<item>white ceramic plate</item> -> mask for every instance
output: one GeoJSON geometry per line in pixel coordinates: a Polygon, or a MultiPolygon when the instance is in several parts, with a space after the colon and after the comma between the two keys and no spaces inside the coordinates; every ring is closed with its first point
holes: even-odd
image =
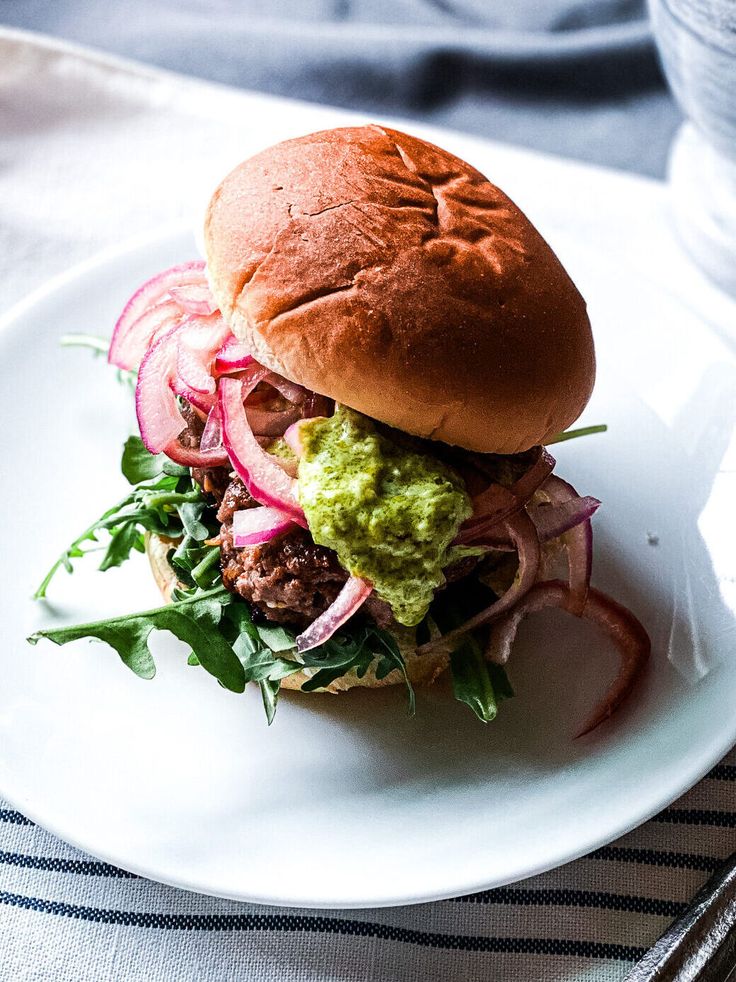
{"type": "Polygon", "coordinates": [[[106,332],[130,290],[151,273],[195,252],[191,236],[175,230],[77,271],[19,308],[0,332],[4,408],[5,523],[0,614],[4,639],[0,659],[0,792],[31,818],[92,854],[149,877],[202,892],[274,904],[338,907],[402,904],[452,896],[507,883],[565,862],[607,842],[656,812],[699,778],[736,740],[734,485],[736,367],[709,331],[643,282],[628,277],[625,288],[606,263],[557,236],[554,243],[590,302],[601,364],[596,394],[584,420],[609,422],[609,434],[558,446],[559,473],[605,502],[597,515],[594,582],[633,608],[650,630],[655,652],[650,673],[631,705],[591,736],[575,742],[571,735],[615,671],[615,657],[592,629],[557,612],[539,615],[524,626],[509,669],[518,697],[503,705],[500,719],[485,728],[440,685],[419,696],[417,718],[408,719],[401,689],[333,697],[285,695],[272,728],[266,726],[257,689],[236,697],[200,670],[186,667],[182,646],[161,635],[155,642],[159,673],[152,683],[136,679],[101,643],[28,647],[24,636],[43,625],[92,619],[159,603],[143,557],[116,571],[98,574],[91,559],[54,581],[48,604],[34,604],[28,597],[51,561],[73,536],[125,492],[118,468],[120,445],[133,426],[129,399],[104,363],[84,351],[60,350],[57,338],[66,331],[106,332]]]}

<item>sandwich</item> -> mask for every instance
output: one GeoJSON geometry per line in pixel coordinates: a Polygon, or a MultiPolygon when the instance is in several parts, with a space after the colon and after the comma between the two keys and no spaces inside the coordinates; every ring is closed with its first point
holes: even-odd
{"type": "Polygon", "coordinates": [[[648,634],[630,611],[591,586],[592,518],[600,503],[556,475],[549,445],[566,437],[590,398],[595,378],[594,344],[585,302],[550,247],[515,204],[468,163],[431,144],[401,132],[373,125],[328,130],[277,144],[237,166],[214,192],[205,215],[205,260],[186,262],[153,277],[132,296],[115,326],[107,358],[134,387],[139,433],[126,442],[121,467],[134,489],[68,548],[37,592],[42,597],[56,568],[67,567],[103,532],[109,535],[103,570],[145,549],[166,604],[151,611],[34,634],[61,644],[85,636],[107,641],[142,678],[156,671],[147,641],[153,630],[168,630],[191,647],[190,659],[236,693],[257,682],[271,722],[281,688],[320,693],[403,683],[414,706],[414,687],[450,671],[454,695],[487,723],[513,691],[505,668],[520,620],[533,611],[557,606],[599,625],[620,653],[620,673],[579,731],[587,733],[609,717],[634,688],[649,655],[648,634]]]}

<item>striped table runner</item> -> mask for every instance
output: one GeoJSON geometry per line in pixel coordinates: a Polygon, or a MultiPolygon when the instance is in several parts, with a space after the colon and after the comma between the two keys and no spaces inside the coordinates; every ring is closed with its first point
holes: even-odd
{"type": "Polygon", "coordinates": [[[7,804],[0,804],[0,979],[89,980],[229,979],[302,980],[472,980],[543,982],[573,980],[620,981],[723,859],[736,849],[736,750],[695,788],[638,830],[578,861],[522,883],[440,903],[380,910],[320,911],[269,908],[199,896],[147,881],[78,852],[38,827],[7,804]]]}

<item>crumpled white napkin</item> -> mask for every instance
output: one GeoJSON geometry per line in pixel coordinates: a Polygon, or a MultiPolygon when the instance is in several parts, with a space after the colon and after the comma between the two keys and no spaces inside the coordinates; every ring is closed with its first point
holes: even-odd
{"type": "MultiPolygon", "coordinates": [[[[0,74],[2,169],[0,173],[0,310],[55,274],[109,246],[113,246],[134,235],[183,219],[197,225],[208,194],[226,171],[251,151],[254,133],[264,129],[263,146],[299,131],[299,117],[306,111],[299,104],[256,95],[159,71],[25,32],[0,30],[0,74]]],[[[309,116],[315,127],[334,125],[333,111],[309,106],[309,116]]]]}

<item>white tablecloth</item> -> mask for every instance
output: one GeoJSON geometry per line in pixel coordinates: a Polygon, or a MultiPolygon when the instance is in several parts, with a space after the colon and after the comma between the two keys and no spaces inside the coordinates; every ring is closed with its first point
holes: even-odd
{"type": "MultiPolygon", "coordinates": [[[[417,907],[347,912],[280,910],[197,896],[131,876],[79,853],[28,821],[10,805],[0,802],[0,979],[87,980],[253,979],[294,980],[493,980],[594,980],[604,982],[623,979],[630,964],[654,941],[722,858],[736,849],[736,755],[732,755],[684,798],[620,841],[566,867],[488,894],[417,907]]],[[[0,260],[1,309],[66,267],[130,236],[181,218],[196,221],[208,190],[229,164],[241,159],[246,138],[265,145],[294,132],[336,124],[332,111],[282,102],[156,72],[35,37],[0,31],[0,260]]],[[[733,310],[686,263],[666,232],[662,188],[640,178],[610,176],[610,182],[625,181],[626,199],[644,215],[642,236],[633,241],[622,231],[618,247],[629,254],[658,248],[676,290],[696,291],[711,320],[724,326],[733,310]]],[[[600,193],[601,174],[578,165],[580,195],[590,194],[599,230],[607,207],[600,193]]],[[[511,179],[526,158],[510,150],[498,160],[511,179]]],[[[616,224],[611,218],[610,245],[616,250],[616,224]]],[[[523,202],[534,218],[536,202],[523,202]]]]}

